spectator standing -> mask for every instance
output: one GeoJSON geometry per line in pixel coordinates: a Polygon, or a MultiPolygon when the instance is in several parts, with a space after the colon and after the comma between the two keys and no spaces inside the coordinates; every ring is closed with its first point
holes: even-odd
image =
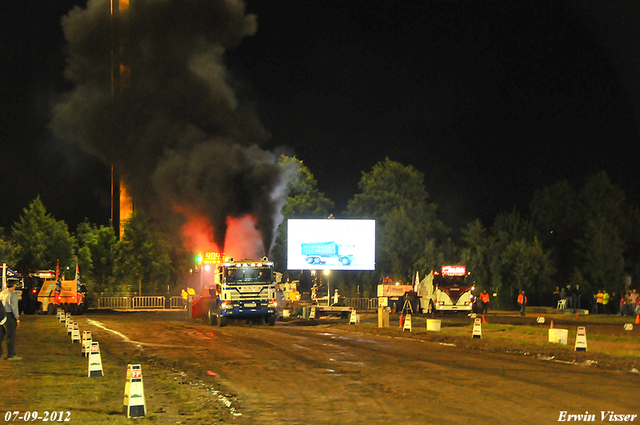
{"type": "Polygon", "coordinates": [[[520,314],[521,316],[525,316],[525,307],[527,303],[527,298],[525,294],[525,293],[524,289],[518,296],[517,301],[518,304],[520,309],[520,314]]]}
{"type": "Polygon", "coordinates": [[[15,351],[16,333],[20,323],[18,300],[18,295],[14,292],[15,280],[10,280],[7,282],[7,286],[0,294],[0,300],[3,304],[6,312],[6,320],[4,326],[0,326],[0,358],[2,355],[2,342],[5,336],[7,337],[7,355],[6,359],[11,360],[22,360],[22,358],[17,356],[15,351]]]}
{"type": "Polygon", "coordinates": [[[560,299],[560,290],[558,286],[557,285],[553,293],[553,302],[552,306],[553,308],[557,308],[558,303],[560,299]]]}
{"type": "Polygon", "coordinates": [[[572,290],[570,285],[567,285],[566,290],[566,298],[567,302],[566,304],[566,308],[570,309],[574,308],[573,305],[573,297],[572,290]]]}
{"type": "Polygon", "coordinates": [[[580,286],[576,285],[573,291],[574,302],[573,300],[574,309],[580,309],[581,307],[581,293],[580,286]]]}
{"type": "Polygon", "coordinates": [[[604,310],[603,305],[603,293],[602,289],[600,290],[599,290],[596,296],[597,296],[596,314],[603,314],[604,310]]]}
{"type": "Polygon", "coordinates": [[[602,304],[603,304],[604,314],[609,314],[609,306],[608,306],[610,299],[610,297],[608,293],[605,288],[603,293],[602,304]]]}
{"type": "Polygon", "coordinates": [[[482,302],[482,314],[486,314],[487,313],[490,301],[490,297],[486,290],[486,289],[480,294],[480,298],[482,302]]]}
{"type": "Polygon", "coordinates": [[[637,305],[638,301],[638,300],[640,297],[636,290],[637,289],[633,289],[629,295],[629,304],[633,305],[635,310],[635,305],[637,305]]]}

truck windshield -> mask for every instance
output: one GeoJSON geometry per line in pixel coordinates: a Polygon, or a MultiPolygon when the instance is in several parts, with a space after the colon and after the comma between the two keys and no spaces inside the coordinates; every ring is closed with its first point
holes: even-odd
{"type": "Polygon", "coordinates": [[[440,287],[463,286],[469,286],[466,280],[466,277],[462,276],[442,276],[440,275],[435,277],[435,283],[440,287]]]}
{"type": "Polygon", "coordinates": [[[272,282],[272,269],[268,268],[256,268],[244,267],[242,268],[231,268],[227,269],[226,274],[226,281],[229,282],[272,282]]]}

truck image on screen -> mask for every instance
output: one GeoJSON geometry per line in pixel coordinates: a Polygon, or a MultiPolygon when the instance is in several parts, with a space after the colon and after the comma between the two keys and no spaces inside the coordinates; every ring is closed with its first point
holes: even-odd
{"type": "Polygon", "coordinates": [[[354,260],[354,256],[348,253],[350,246],[344,246],[334,242],[314,242],[312,243],[301,243],[301,253],[305,256],[305,260],[310,264],[324,264],[329,259],[336,259],[343,265],[350,265],[354,260]]]}

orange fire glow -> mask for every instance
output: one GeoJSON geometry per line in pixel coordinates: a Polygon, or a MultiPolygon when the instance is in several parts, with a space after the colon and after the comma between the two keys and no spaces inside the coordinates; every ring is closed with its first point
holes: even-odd
{"type": "Polygon", "coordinates": [[[207,218],[193,211],[186,207],[175,207],[176,210],[186,218],[186,222],[181,229],[183,244],[184,248],[194,253],[217,252],[224,252],[227,257],[232,257],[237,259],[244,258],[256,259],[262,257],[263,253],[261,237],[259,233],[255,228],[255,221],[252,216],[247,216],[240,218],[233,218],[229,217],[227,220],[228,227],[224,247],[217,247],[214,241],[214,230],[207,218]]]}

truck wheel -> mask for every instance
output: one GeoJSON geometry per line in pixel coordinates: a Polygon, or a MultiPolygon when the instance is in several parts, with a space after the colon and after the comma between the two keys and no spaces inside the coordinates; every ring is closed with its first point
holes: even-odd
{"type": "Polygon", "coordinates": [[[435,317],[435,312],[436,312],[434,304],[432,300],[430,300],[428,309],[427,313],[433,315],[431,316],[435,317]]]}
{"type": "Polygon", "coordinates": [[[346,266],[346,265],[350,265],[351,262],[350,261],[348,257],[342,257],[340,260],[341,263],[346,266]]]}
{"type": "Polygon", "coordinates": [[[55,314],[55,306],[53,304],[49,303],[48,305],[46,314],[48,315],[52,315],[55,314]]]}
{"type": "Polygon", "coordinates": [[[272,315],[267,317],[266,321],[269,326],[274,326],[276,322],[277,318],[276,315],[272,315]]]}
{"type": "Polygon", "coordinates": [[[78,304],[76,308],[77,308],[77,313],[78,315],[82,315],[86,310],[84,301],[83,303],[78,304]]]}
{"type": "Polygon", "coordinates": [[[309,264],[313,264],[314,262],[314,258],[312,257],[307,257],[306,260],[308,263],[309,264]]]}
{"type": "Polygon", "coordinates": [[[213,308],[214,307],[210,306],[207,312],[207,324],[212,325],[216,324],[215,323],[216,318],[215,314],[212,310],[213,308]]]}
{"type": "Polygon", "coordinates": [[[320,257],[314,257],[314,264],[320,264],[321,262],[321,261],[320,257]]]}
{"type": "Polygon", "coordinates": [[[215,325],[219,327],[221,327],[225,326],[227,322],[227,318],[222,315],[220,311],[219,307],[216,306],[214,311],[215,325]]]}

